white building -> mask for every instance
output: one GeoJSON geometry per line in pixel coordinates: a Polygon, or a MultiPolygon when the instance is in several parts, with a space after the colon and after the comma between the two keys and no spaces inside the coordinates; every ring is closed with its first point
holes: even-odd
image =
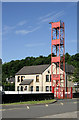
{"type": "MultiPolygon", "coordinates": [[[[28,91],[26,92],[30,91],[37,92],[35,91],[43,92],[47,92],[49,91],[50,93],[51,89],[51,65],[50,65],[46,64],[48,65],[43,65],[29,66],[25,66],[20,70],[16,73],[15,78],[15,91],[28,91]]],[[[73,74],[74,68],[73,66],[69,65],[66,64],[66,70],[65,77],[67,72],[67,76],[69,74],[73,74]]],[[[68,86],[67,84],[69,84],[69,85],[73,83],[68,82],[70,83],[67,82],[67,80],[66,78],[65,85],[68,86]]],[[[61,87],[63,87],[63,79],[61,82],[61,87]]],[[[63,71],[61,68],[60,72],[62,73],[63,71]]],[[[54,65],[53,63],[54,67],[56,67],[55,63],[54,65]]],[[[57,74],[59,70],[57,68],[57,74]]]]}
{"type": "Polygon", "coordinates": [[[0,87],[0,91],[4,90],[3,89],[1,85],[0,87]]]}

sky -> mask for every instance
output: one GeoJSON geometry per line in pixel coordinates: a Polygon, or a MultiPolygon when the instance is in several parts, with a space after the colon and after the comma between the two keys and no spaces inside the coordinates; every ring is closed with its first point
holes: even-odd
{"type": "Polygon", "coordinates": [[[79,2],[78,0],[77,7],[77,53],[79,53],[79,2]]]}
{"type": "Polygon", "coordinates": [[[50,53],[51,55],[51,24],[50,26],[49,22],[55,22],[61,20],[65,23],[65,53],[67,52],[71,55],[73,55],[77,53],[77,3],[75,2],[34,2],[10,2],[3,2],[2,5],[2,59],[3,63],[6,62],[8,62],[12,60],[18,60],[23,59],[29,56],[37,57],[41,55],[46,56],[48,56],[50,53]]]}

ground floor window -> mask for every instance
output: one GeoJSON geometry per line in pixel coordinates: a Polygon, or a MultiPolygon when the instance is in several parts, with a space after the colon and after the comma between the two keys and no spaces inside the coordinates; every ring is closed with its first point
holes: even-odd
{"type": "Polygon", "coordinates": [[[31,91],[33,91],[33,86],[31,86],[31,91]]]}
{"type": "Polygon", "coordinates": [[[21,91],[23,91],[23,86],[21,86],[21,91]]]}
{"type": "Polygon", "coordinates": [[[49,91],[49,86],[46,86],[46,91],[49,91]]]}
{"type": "Polygon", "coordinates": [[[52,87],[50,85],[50,91],[52,91],[52,87]]]}
{"type": "Polygon", "coordinates": [[[18,76],[18,78],[17,82],[20,82],[20,76],[18,76]]]}
{"type": "Polygon", "coordinates": [[[19,91],[19,86],[17,86],[17,91],[19,91]]]}
{"type": "Polygon", "coordinates": [[[36,86],[36,91],[39,91],[39,86],[36,86]]]}
{"type": "Polygon", "coordinates": [[[26,85],[24,90],[27,90],[27,86],[26,85]]]}

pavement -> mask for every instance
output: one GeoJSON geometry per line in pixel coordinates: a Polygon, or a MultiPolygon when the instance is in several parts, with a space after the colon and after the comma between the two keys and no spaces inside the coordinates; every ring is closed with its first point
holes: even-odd
{"type": "Polygon", "coordinates": [[[56,100],[58,101],[52,104],[35,105],[28,105],[24,104],[20,105],[22,104],[18,105],[3,105],[1,109],[1,105],[0,107],[0,111],[2,111],[2,118],[78,118],[79,114],[79,108],[78,110],[79,103],[79,99],[65,99],[63,100],[56,100]]]}
{"type": "Polygon", "coordinates": [[[67,112],[65,113],[52,115],[41,117],[39,118],[77,118],[77,114],[79,114],[77,111],[73,111],[75,112],[67,112]]]}

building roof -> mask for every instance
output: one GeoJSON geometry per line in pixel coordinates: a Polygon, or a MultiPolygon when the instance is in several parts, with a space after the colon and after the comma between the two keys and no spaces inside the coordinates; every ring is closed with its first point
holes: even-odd
{"type": "Polygon", "coordinates": [[[65,67],[66,65],[65,69],[66,67],[66,73],[70,73],[70,74],[74,73],[75,67],[72,65],[70,65],[66,63],[65,67]]]}
{"type": "MultiPolygon", "coordinates": [[[[66,63],[65,66],[65,72],[69,74],[75,73],[74,72],[75,69],[73,65],[70,65],[66,63]]],[[[61,65],[61,69],[63,70],[63,65],[61,65]]]]}
{"type": "MultiPolygon", "coordinates": [[[[41,74],[51,65],[47,64],[45,65],[41,65],[29,66],[25,66],[16,73],[16,75],[26,75],[37,74],[41,74]]],[[[73,73],[75,68],[74,67],[74,66],[66,64],[66,68],[65,66],[66,70],[66,73],[68,73],[72,74],[73,73]]],[[[62,70],[62,65],[61,68],[62,70]]]]}
{"type": "Polygon", "coordinates": [[[34,79],[25,79],[18,85],[29,85],[33,80],[34,79]]]}
{"type": "Polygon", "coordinates": [[[41,65],[29,66],[25,66],[20,70],[15,74],[17,75],[24,75],[37,74],[41,74],[51,65],[48,64],[46,65],[41,65]]]}

